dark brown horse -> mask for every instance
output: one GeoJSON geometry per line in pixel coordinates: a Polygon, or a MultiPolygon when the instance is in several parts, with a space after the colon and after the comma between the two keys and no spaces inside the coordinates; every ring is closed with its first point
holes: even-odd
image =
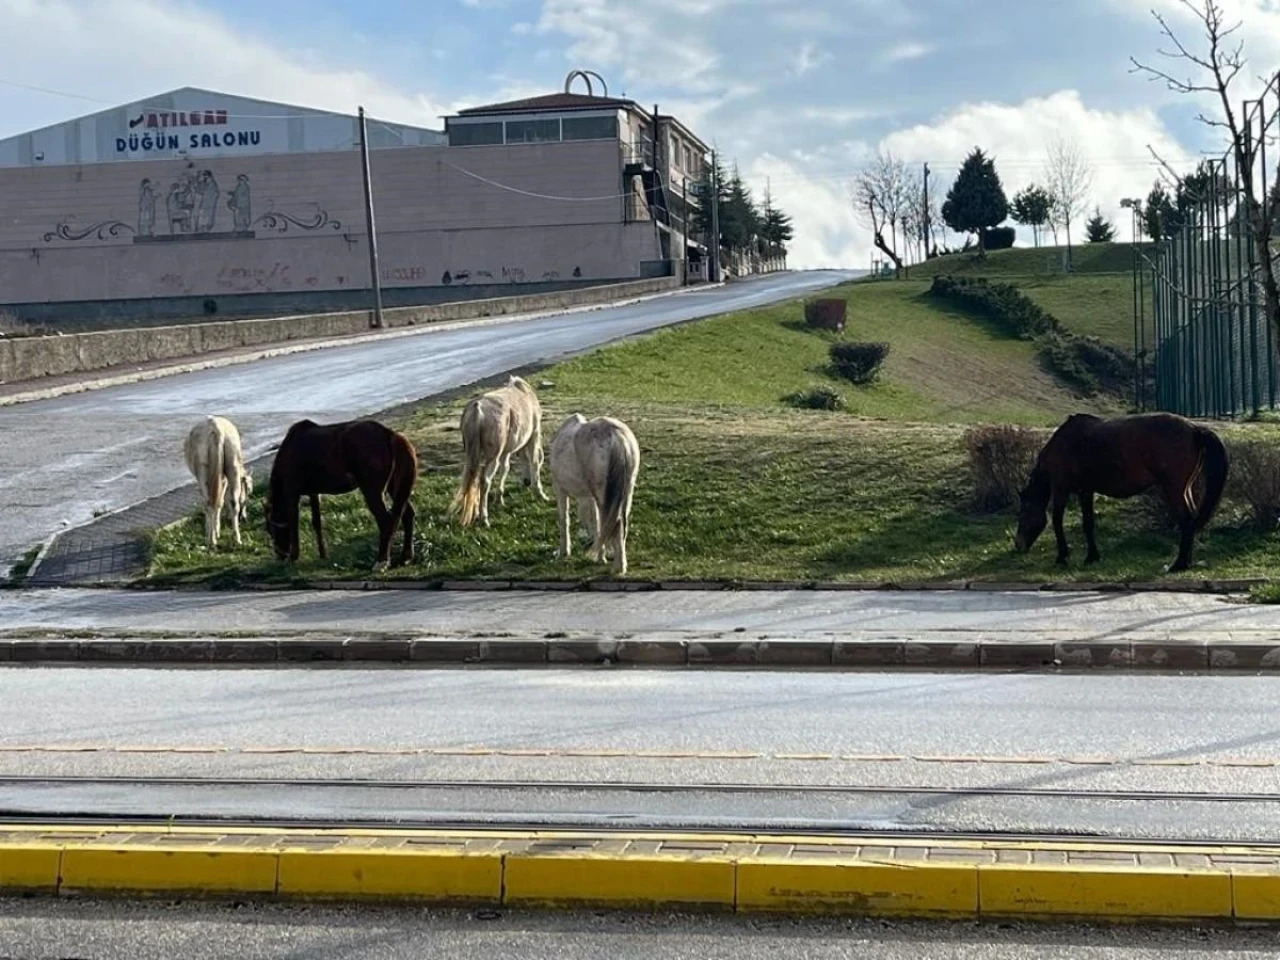
{"type": "Polygon", "coordinates": [[[389,564],[390,544],[397,526],[403,526],[402,564],[413,561],[413,535],[415,514],[410,497],[418,476],[417,456],[411,443],[401,434],[371,419],[320,425],[308,419],[292,424],[278,448],[271,473],[265,510],[267,527],[278,559],[296,561],[299,555],[299,499],[308,496],[319,557],[328,556],[321,527],[320,494],[343,494],[359,489],[379,528],[379,548],[374,570],[383,569],[389,564]],[[385,504],[386,495],[393,501],[390,511],[385,504]]]}
{"type": "Polygon", "coordinates": [[[1058,564],[1064,564],[1070,552],[1063,531],[1063,515],[1070,495],[1078,495],[1088,549],[1086,564],[1099,560],[1095,536],[1094,494],[1125,500],[1157,487],[1173,515],[1180,531],[1180,550],[1168,572],[1185,571],[1190,565],[1194,536],[1208,524],[1221,499],[1229,467],[1227,451],[1215,432],[1167,412],[1117,417],[1106,420],[1089,414],[1073,414],[1057,429],[1043,449],[1022,493],[1015,547],[1020,552],[1028,551],[1046,526],[1046,509],[1052,505],[1058,564]],[[1203,476],[1204,498],[1197,508],[1195,489],[1203,476]]]}

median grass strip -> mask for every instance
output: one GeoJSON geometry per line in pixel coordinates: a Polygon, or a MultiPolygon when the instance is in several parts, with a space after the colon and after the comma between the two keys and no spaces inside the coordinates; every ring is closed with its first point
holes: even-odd
{"type": "MultiPolygon", "coordinates": [[[[826,372],[831,336],[804,329],[800,304],[729,315],[645,336],[556,365],[532,377],[544,404],[545,443],[567,413],[610,414],[631,423],[642,446],[642,462],[628,549],[632,578],[645,580],[924,581],[1143,581],[1159,578],[1176,545],[1145,502],[1099,501],[1100,565],[1056,568],[1049,534],[1028,557],[1012,554],[1012,513],[975,513],[962,436],[967,424],[1009,422],[1048,428],[1076,409],[1104,410],[1103,401],[1078,399],[1039,367],[1032,343],[1009,339],[980,321],[925,297],[926,282],[852,284],[836,291],[850,302],[846,339],[890,342],[891,349],[877,383],[857,388],[826,372]],[[790,410],[783,397],[817,382],[839,390],[847,403],[843,412],[790,410]]],[[[557,562],[555,505],[536,501],[512,473],[505,507],[492,506],[493,528],[462,530],[444,516],[460,471],[459,400],[428,404],[395,423],[417,444],[424,473],[414,496],[419,518],[417,563],[387,572],[389,578],[559,580],[605,577],[607,569],[576,556],[557,562]]],[[[303,560],[295,567],[274,562],[262,532],[261,499],[254,499],[244,548],[206,551],[197,514],[154,537],[152,578],[161,583],[243,584],[368,578],[375,551],[374,526],[358,496],[325,498],[324,512],[330,561],[316,560],[308,524],[302,524],[303,560]]],[[[1280,559],[1276,538],[1251,529],[1229,503],[1196,556],[1206,564],[1186,577],[1222,580],[1266,577],[1280,559]]],[[[1078,560],[1085,549],[1074,509],[1068,529],[1078,560]]],[[[1275,427],[1252,425],[1227,430],[1275,438],[1275,427]]]]}

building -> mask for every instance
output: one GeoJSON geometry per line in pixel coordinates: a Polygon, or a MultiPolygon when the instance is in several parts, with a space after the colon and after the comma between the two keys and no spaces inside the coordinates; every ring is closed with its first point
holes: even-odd
{"type": "MultiPolygon", "coordinates": [[[[28,321],[55,321],[65,329],[117,322],[361,308],[368,306],[370,279],[358,117],[185,88],[0,141],[0,311],[28,321]]],[[[704,248],[696,235],[694,186],[706,165],[706,145],[674,118],[645,110],[630,100],[595,95],[588,78],[588,94],[563,92],[529,100],[474,108],[446,118],[444,132],[369,120],[369,154],[384,302],[389,306],[511,294],[664,275],[704,276],[704,248]]]]}

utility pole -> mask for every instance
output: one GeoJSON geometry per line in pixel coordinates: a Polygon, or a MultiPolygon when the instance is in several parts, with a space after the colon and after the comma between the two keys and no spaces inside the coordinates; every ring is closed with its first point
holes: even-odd
{"type": "Polygon", "coordinates": [[[374,321],[373,326],[377,329],[383,329],[383,310],[373,200],[372,196],[367,127],[364,107],[359,108],[359,123],[364,195],[372,288],[374,295],[374,321]]]}
{"type": "Polygon", "coordinates": [[[712,150],[712,165],[709,180],[711,187],[711,235],[709,239],[711,256],[709,281],[715,283],[720,281],[719,204],[719,189],[717,152],[712,150]]]}
{"type": "Polygon", "coordinates": [[[923,201],[924,207],[922,221],[923,226],[924,256],[926,262],[930,257],[931,224],[930,219],[929,188],[929,179],[930,173],[929,166],[926,161],[923,165],[923,201]]]}

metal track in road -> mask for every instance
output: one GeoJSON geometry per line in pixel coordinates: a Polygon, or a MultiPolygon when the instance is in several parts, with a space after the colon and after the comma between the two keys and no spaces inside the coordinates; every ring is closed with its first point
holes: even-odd
{"type": "Polygon", "coordinates": [[[963,787],[830,784],[670,783],[644,781],[468,780],[327,778],[71,776],[4,775],[0,777],[0,786],[134,786],[328,788],[351,788],[397,790],[424,789],[454,791],[490,790],[497,791],[557,790],[572,792],[693,793],[880,795],[916,795],[958,797],[1023,797],[1069,800],[1078,800],[1222,803],[1280,803],[1280,792],[1246,792],[1228,793],[1191,791],[1072,789],[1013,787],[963,787]]]}

